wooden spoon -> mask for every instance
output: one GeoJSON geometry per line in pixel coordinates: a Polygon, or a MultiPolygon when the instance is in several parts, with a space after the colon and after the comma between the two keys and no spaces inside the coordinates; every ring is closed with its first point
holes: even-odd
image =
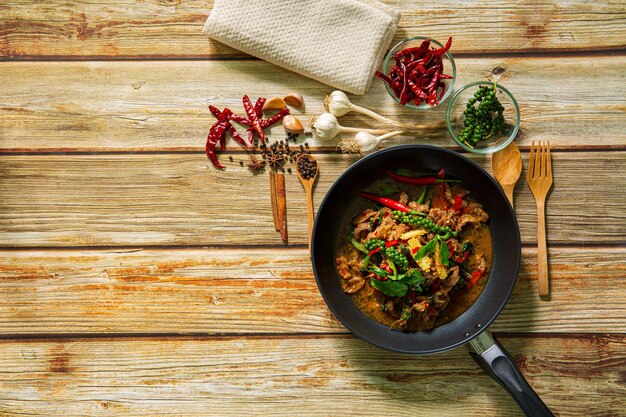
{"type": "Polygon", "coordinates": [[[513,206],[513,193],[514,187],[520,176],[522,169],[522,158],[519,149],[515,143],[511,142],[507,147],[493,154],[492,159],[492,169],[495,177],[502,187],[512,206],[513,206]]]}
{"type": "Polygon", "coordinates": [[[296,167],[297,175],[302,184],[306,194],[307,199],[308,213],[308,232],[309,248],[310,250],[311,239],[311,235],[314,221],[313,204],[312,193],[312,189],[317,177],[319,171],[317,162],[313,156],[309,155],[300,155],[296,162],[296,167]],[[300,162],[303,158],[308,160],[314,163],[315,172],[311,178],[303,178],[300,167],[300,162]]]}

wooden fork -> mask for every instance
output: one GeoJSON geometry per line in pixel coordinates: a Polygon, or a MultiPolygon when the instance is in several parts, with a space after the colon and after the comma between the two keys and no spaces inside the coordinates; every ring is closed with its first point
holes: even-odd
{"type": "Polygon", "coordinates": [[[530,189],[536,201],[538,217],[538,264],[537,268],[539,297],[547,297],[549,294],[548,271],[545,225],[545,201],[547,194],[553,183],[549,142],[538,142],[538,147],[533,140],[531,148],[527,177],[527,181],[530,189]]]}

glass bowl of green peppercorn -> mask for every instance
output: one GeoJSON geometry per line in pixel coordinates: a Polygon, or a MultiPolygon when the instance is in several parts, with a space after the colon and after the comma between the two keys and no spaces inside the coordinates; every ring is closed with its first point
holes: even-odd
{"type": "Polygon", "coordinates": [[[465,150],[479,154],[490,154],[504,148],[515,139],[520,127],[520,114],[518,104],[513,95],[505,88],[497,83],[484,81],[478,81],[466,85],[455,93],[447,105],[446,120],[448,130],[453,139],[465,150]]]}

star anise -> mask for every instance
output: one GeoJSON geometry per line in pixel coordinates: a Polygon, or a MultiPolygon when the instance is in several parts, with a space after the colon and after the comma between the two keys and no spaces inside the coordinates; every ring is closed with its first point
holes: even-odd
{"type": "Polygon", "coordinates": [[[247,166],[253,172],[258,172],[265,168],[266,163],[267,162],[261,159],[257,159],[254,155],[250,155],[250,161],[247,166]]]}
{"type": "Polygon", "coordinates": [[[270,149],[267,154],[267,160],[270,166],[273,170],[277,170],[284,163],[285,159],[284,152],[271,149],[270,149]]]}

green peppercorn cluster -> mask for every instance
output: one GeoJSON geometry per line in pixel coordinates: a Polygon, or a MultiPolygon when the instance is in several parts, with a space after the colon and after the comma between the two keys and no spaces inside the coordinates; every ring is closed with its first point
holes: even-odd
{"type": "Polygon", "coordinates": [[[473,148],[478,142],[486,139],[491,135],[500,131],[502,127],[504,120],[503,114],[504,108],[496,96],[495,86],[492,88],[488,86],[480,86],[472,98],[469,99],[467,106],[464,112],[465,118],[464,123],[464,127],[459,134],[459,139],[473,148]],[[474,105],[478,102],[477,106],[474,105]]]}
{"type": "Polygon", "coordinates": [[[411,213],[407,213],[399,211],[394,211],[393,214],[394,221],[421,227],[434,233],[443,235],[450,234],[454,236],[458,236],[458,232],[452,232],[449,226],[441,226],[432,221],[426,217],[422,217],[416,214],[411,213]]]}
{"type": "Polygon", "coordinates": [[[367,250],[371,252],[373,250],[378,247],[380,247],[382,252],[384,253],[385,247],[385,241],[378,239],[371,239],[364,243],[367,250]]]}
{"type": "Polygon", "coordinates": [[[400,252],[399,250],[392,246],[393,247],[386,248],[386,255],[394,264],[397,268],[399,272],[405,272],[408,268],[408,260],[405,255],[400,252]]]}

